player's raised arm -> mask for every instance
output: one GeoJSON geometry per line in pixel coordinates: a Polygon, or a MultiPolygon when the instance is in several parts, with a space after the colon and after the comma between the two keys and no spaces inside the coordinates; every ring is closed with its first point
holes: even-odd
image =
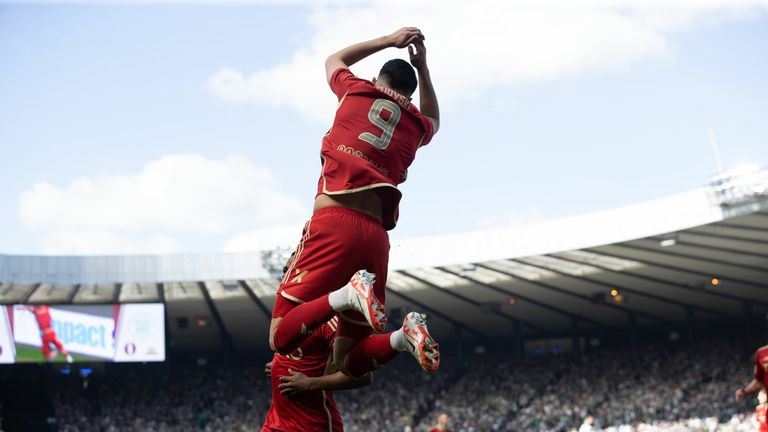
{"type": "Polygon", "coordinates": [[[419,83],[420,109],[421,113],[432,121],[435,134],[439,127],[439,107],[435,91],[432,82],[426,59],[426,48],[423,40],[421,38],[414,41],[412,45],[408,47],[411,63],[417,71],[419,83]]]}
{"type": "Polygon", "coordinates": [[[371,384],[371,375],[370,373],[360,378],[355,378],[347,376],[340,372],[336,372],[331,374],[317,377],[309,377],[302,373],[294,371],[289,369],[290,376],[283,376],[279,378],[281,382],[278,387],[284,396],[289,397],[306,391],[317,390],[338,390],[359,388],[367,386],[371,384]]]}
{"type": "Polygon", "coordinates": [[[740,401],[746,397],[755,394],[759,393],[760,390],[763,389],[763,385],[759,380],[754,379],[745,387],[741,388],[736,391],[735,395],[737,401],[740,401]]]}
{"type": "Polygon", "coordinates": [[[329,56],[326,60],[325,66],[327,79],[330,84],[333,73],[340,68],[346,68],[375,53],[389,47],[404,48],[423,38],[421,31],[415,27],[405,27],[389,35],[358,43],[345,48],[329,56]]]}

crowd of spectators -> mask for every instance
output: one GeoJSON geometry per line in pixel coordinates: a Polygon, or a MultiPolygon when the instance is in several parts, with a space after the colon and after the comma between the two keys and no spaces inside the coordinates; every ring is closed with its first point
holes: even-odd
{"type": "Polygon", "coordinates": [[[69,432],[84,431],[112,432],[123,431],[190,431],[194,430],[243,432],[260,430],[270,403],[271,387],[263,372],[263,363],[261,367],[213,368],[187,367],[163,372],[147,373],[140,371],[91,378],[87,382],[77,379],[69,379],[52,389],[54,402],[55,421],[60,431],[69,432]]]}
{"type": "MultiPolygon", "coordinates": [[[[460,360],[446,355],[440,372],[432,375],[421,372],[412,360],[405,355],[374,373],[372,387],[334,393],[348,432],[426,432],[441,412],[450,418],[449,428],[454,432],[507,431],[600,431],[623,432],[687,431],[737,431],[755,430],[754,402],[735,402],[733,392],[751,379],[751,361],[747,345],[722,340],[690,344],[659,344],[635,350],[599,349],[576,357],[566,354],[539,355],[516,361],[502,352],[470,355],[460,360]]],[[[96,375],[86,382],[72,377],[55,378],[46,384],[53,403],[54,421],[60,431],[259,431],[270,403],[270,385],[260,360],[228,366],[181,366],[96,375]]]]}
{"type": "Polygon", "coordinates": [[[681,345],[673,344],[649,346],[637,351],[615,351],[607,350],[587,355],[579,360],[558,362],[550,367],[552,378],[531,402],[510,415],[506,430],[568,430],[581,424],[588,416],[592,417],[595,431],[623,425],[634,427],[645,423],[642,430],[651,430],[648,425],[669,425],[682,420],[714,417],[723,422],[730,422],[733,415],[748,412],[752,409],[747,403],[735,403],[734,391],[749,381],[751,374],[751,363],[743,345],[725,341],[681,345]]]}

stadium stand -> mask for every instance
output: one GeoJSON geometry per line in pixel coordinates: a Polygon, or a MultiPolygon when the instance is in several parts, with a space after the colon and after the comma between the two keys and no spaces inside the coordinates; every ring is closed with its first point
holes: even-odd
{"type": "MultiPolygon", "coordinates": [[[[387,432],[426,431],[440,412],[448,414],[452,431],[569,431],[577,429],[588,415],[595,418],[595,430],[618,431],[685,430],[754,430],[754,403],[736,403],[732,394],[751,374],[748,344],[726,339],[707,339],[695,342],[659,342],[634,350],[624,347],[596,348],[578,358],[570,354],[545,353],[514,360],[507,347],[483,354],[446,356],[446,368],[436,375],[426,375],[405,357],[375,373],[376,387],[334,393],[349,432],[378,431],[387,432]]],[[[178,361],[173,365],[110,365],[109,370],[84,379],[76,374],[62,377],[51,367],[49,373],[15,380],[26,383],[15,390],[32,394],[38,403],[51,401],[47,430],[74,431],[121,431],[144,430],[169,431],[257,431],[264,419],[270,400],[269,381],[262,370],[269,353],[258,356],[229,360],[227,365],[219,359],[200,366],[191,361],[178,361]]],[[[6,376],[0,381],[5,389],[14,380],[6,376]]]]}

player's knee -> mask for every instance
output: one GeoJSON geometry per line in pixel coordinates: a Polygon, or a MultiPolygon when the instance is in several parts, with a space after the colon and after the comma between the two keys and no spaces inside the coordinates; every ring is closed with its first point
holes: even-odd
{"type": "Polygon", "coordinates": [[[269,342],[271,350],[274,352],[285,355],[286,353],[285,347],[277,342],[278,337],[270,337],[270,341],[269,342]]]}
{"type": "Polygon", "coordinates": [[[278,336],[277,331],[270,335],[269,342],[270,347],[272,351],[278,353],[282,355],[287,355],[293,352],[295,348],[290,346],[278,336]]]}
{"type": "Polygon", "coordinates": [[[279,329],[280,319],[273,319],[270,324],[269,335],[269,343],[270,349],[274,352],[281,353],[279,354],[284,354],[283,350],[281,350],[281,344],[278,343],[278,339],[279,339],[277,334],[279,329]]]}
{"type": "Polygon", "coordinates": [[[349,355],[345,355],[343,361],[341,361],[339,369],[343,374],[349,377],[356,379],[363,379],[367,373],[355,373],[350,369],[349,360],[349,355]]]}
{"type": "Polygon", "coordinates": [[[278,348],[276,341],[276,326],[271,332],[270,330],[269,339],[269,343],[270,349],[274,352],[280,353],[280,351],[278,348]]]}

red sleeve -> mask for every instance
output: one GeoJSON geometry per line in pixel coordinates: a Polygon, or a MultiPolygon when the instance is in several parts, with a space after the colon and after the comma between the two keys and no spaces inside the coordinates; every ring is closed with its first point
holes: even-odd
{"type": "Polygon", "coordinates": [[[759,362],[759,353],[755,353],[755,360],[754,379],[760,382],[764,382],[764,376],[765,372],[763,367],[762,366],[759,362]]]}
{"type": "Polygon", "coordinates": [[[332,75],[329,84],[332,90],[339,100],[344,96],[352,85],[361,82],[368,82],[357,77],[347,68],[338,68],[332,75]]]}
{"type": "Polygon", "coordinates": [[[425,130],[425,135],[421,142],[420,146],[424,146],[428,144],[431,140],[434,135],[434,125],[432,121],[427,117],[422,115],[421,120],[425,130]]]}
{"type": "Polygon", "coordinates": [[[422,128],[425,132],[420,142],[420,147],[428,144],[431,140],[434,134],[434,125],[430,119],[422,114],[415,105],[411,104],[408,109],[416,116],[421,123],[422,128]]]}

